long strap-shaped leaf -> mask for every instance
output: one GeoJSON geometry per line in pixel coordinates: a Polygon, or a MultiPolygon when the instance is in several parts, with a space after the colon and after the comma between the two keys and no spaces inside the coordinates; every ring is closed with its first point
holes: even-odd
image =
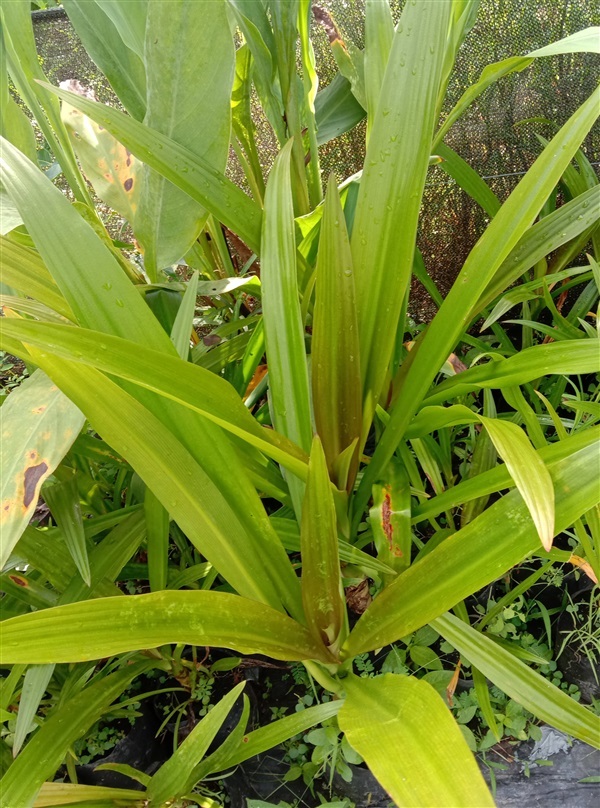
{"type": "MultiPolygon", "coordinates": [[[[105,713],[113,701],[121,695],[134,678],[153,666],[153,662],[143,662],[125,667],[86,688],[46,719],[44,723],[12,765],[0,782],[3,806],[30,806],[43,782],[54,775],[70,747],[105,713]]],[[[71,629],[64,628],[65,634],[71,629]]],[[[86,630],[91,633],[89,625],[86,630]]]]}
{"type": "Polygon", "coordinates": [[[537,345],[526,349],[506,359],[495,360],[475,366],[464,372],[446,380],[434,388],[432,392],[423,402],[424,407],[462,396],[476,389],[499,389],[524,384],[544,376],[556,374],[561,375],[595,373],[600,369],[600,360],[596,340],[581,340],[577,339],[537,345]]]}
{"type": "Polygon", "coordinates": [[[145,595],[98,599],[39,611],[7,620],[2,625],[2,641],[1,658],[4,664],[27,662],[42,664],[50,662],[72,662],[98,659],[128,651],[155,647],[168,643],[179,643],[230,648],[247,654],[262,653],[272,658],[291,661],[309,659],[332,660],[323,647],[315,642],[306,628],[279,612],[263,604],[232,594],[207,591],[165,591],[145,595]]]}
{"type": "MultiPolygon", "coordinates": [[[[424,625],[475,591],[480,589],[532,554],[538,546],[536,531],[528,515],[526,506],[518,492],[514,490],[495,504],[412,566],[378,596],[361,618],[349,637],[344,652],[348,657],[389,644],[424,625]]],[[[597,503],[600,497],[596,477],[588,471],[597,462],[599,445],[597,441],[549,467],[556,495],[555,533],[562,531],[597,503]]]]}
{"type": "MultiPolygon", "coordinates": [[[[263,295],[264,326],[269,370],[269,387],[272,400],[274,427],[308,453],[312,440],[309,388],[303,325],[299,301],[293,209],[290,174],[291,140],[279,154],[271,171],[266,189],[262,239],[261,275],[263,295]]],[[[302,489],[297,480],[291,479],[290,490],[299,516],[302,489]]]]}
{"type": "Polygon", "coordinates": [[[251,199],[220,172],[185,148],[164,135],[138,122],[119,111],[45,83],[44,86],[106,128],[137,157],[196,200],[243,240],[249,248],[258,253],[260,248],[261,209],[251,199]]]}
{"type": "Polygon", "coordinates": [[[430,684],[412,677],[387,674],[373,678],[349,677],[343,681],[347,697],[338,717],[340,726],[352,746],[366,761],[370,769],[398,806],[420,808],[424,806],[447,806],[480,808],[493,807],[494,803],[476,762],[456,722],[440,696],[430,684]]]}
{"type": "Polygon", "coordinates": [[[406,4],[394,38],[367,149],[351,243],[354,263],[363,384],[364,417],[363,434],[364,439],[380,394],[393,349],[400,309],[411,274],[420,203],[429,162],[431,141],[435,121],[437,97],[441,78],[452,3],[422,2],[406,4]]]}
{"type": "Polygon", "coordinates": [[[431,622],[436,630],[500,689],[540,719],[573,736],[595,747],[600,749],[600,718],[594,714],[526,665],[511,653],[452,615],[448,613],[431,622]]]}
{"type": "Polygon", "coordinates": [[[425,335],[392,409],[389,424],[364,475],[355,500],[355,520],[359,518],[369,498],[372,485],[393,454],[407,427],[437,372],[455,346],[468,321],[471,308],[479,298],[504,260],[530,226],[599,114],[598,94],[596,91],[572,116],[548,145],[496,215],[469,255],[456,281],[425,335]]]}
{"type": "Polygon", "coordinates": [[[295,445],[272,430],[265,430],[257,423],[229,383],[219,376],[201,367],[124,340],[94,331],[66,326],[48,330],[45,323],[11,319],[4,324],[0,341],[12,336],[62,357],[87,364],[156,392],[201,414],[266,453],[302,479],[306,476],[306,456],[295,445]]]}
{"type": "Polygon", "coordinates": [[[152,777],[147,789],[147,798],[159,806],[175,798],[185,795],[184,788],[197,763],[202,759],[241,693],[246,682],[242,681],[220,700],[196,726],[174,753],[160,768],[152,777]]]}
{"type": "MultiPolygon", "coordinates": [[[[252,535],[243,525],[225,496],[176,436],[154,415],[132,396],[93,368],[42,354],[35,349],[34,361],[46,370],[71,400],[83,409],[94,427],[116,451],[123,455],[146,482],[197,548],[242,595],[268,603],[277,608],[282,603],[295,615],[299,615],[299,585],[287,556],[263,512],[266,526],[262,525],[259,511],[254,518],[257,522],[252,535]]],[[[248,480],[237,479],[239,506],[246,504],[245,486],[248,480]]],[[[252,501],[245,505],[251,509],[252,501]]]]}
{"type": "MultiPolygon", "coordinates": [[[[505,465],[499,465],[472,478],[464,480],[412,509],[412,523],[416,524],[460,505],[512,486],[513,482],[505,465]]],[[[600,426],[577,431],[560,441],[542,447],[539,451],[539,457],[547,464],[552,464],[564,459],[588,445],[595,444],[600,440],[600,426]]],[[[471,419],[474,414],[465,407],[460,408],[470,413],[471,419]]],[[[461,423],[467,423],[472,421],[461,420],[461,423]]]]}
{"type": "MultiPolygon", "coordinates": [[[[313,324],[312,355],[312,390],[316,426],[323,445],[330,472],[334,471],[336,462],[342,452],[360,439],[361,427],[361,407],[359,347],[352,259],[347,230],[336,184],[333,175],[328,184],[319,244],[313,324]]],[[[352,488],[358,464],[358,447],[356,445],[347,487],[352,488]]],[[[338,476],[336,481],[340,489],[347,485],[338,476]]]]}
{"type": "Polygon", "coordinates": [[[478,81],[472,85],[466,90],[445,119],[444,123],[436,135],[434,143],[434,152],[442,141],[448,131],[478,96],[499,79],[513,72],[519,72],[531,65],[535,58],[552,56],[558,54],[580,52],[600,52],[600,27],[590,27],[528,54],[524,56],[515,56],[487,66],[483,70],[478,81]]]}
{"type": "Polygon", "coordinates": [[[73,319],[73,313],[44,264],[38,253],[34,250],[15,243],[4,237],[0,237],[0,268],[3,282],[28,296],[44,303],[55,311],[69,319],[73,319]]]}

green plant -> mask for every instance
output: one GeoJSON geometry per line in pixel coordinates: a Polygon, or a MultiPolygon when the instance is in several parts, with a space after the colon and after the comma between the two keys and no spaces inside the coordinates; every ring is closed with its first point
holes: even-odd
{"type": "MultiPolygon", "coordinates": [[[[569,379],[598,370],[598,334],[586,317],[598,301],[598,180],[585,162],[571,165],[599,112],[594,95],[561,127],[503,205],[443,140],[450,126],[490,83],[541,58],[575,50],[598,50],[597,30],[589,29],[539,51],[489,66],[436,130],[456,54],[478,11],[476,0],[408,1],[395,30],[387,2],[367,1],[365,54],[332,40],[341,72],[318,107],[308,1],[280,2],[64,2],[83,43],[107,76],[126,113],[46,83],[33,49],[27,4],[19,0],[1,8],[7,67],[21,98],[33,111],[75,197],[71,203],[33,161],[19,109],[4,128],[1,183],[23,223],[2,239],[3,280],[20,294],[3,297],[2,347],[39,368],[5,404],[6,450],[11,459],[2,500],[2,563],[14,570],[22,553],[31,567],[23,584],[12,581],[3,628],[2,663],[28,679],[27,711],[36,710],[44,681],[68,664],[129,655],[143,667],[176,665],[182,645],[223,647],[300,663],[333,698],[245,735],[249,707],[223,746],[204,759],[209,743],[239,694],[240,686],[213,708],[154,776],[140,774],[146,805],[183,802],[201,780],[336,716],[346,749],[363,758],[397,804],[492,805],[491,797],[454,717],[432,685],[397,666],[433,668],[436,655],[422,635],[440,635],[471,664],[481,711],[498,738],[486,676],[524,710],[590,743],[597,743],[597,719],[470,619],[463,601],[532,554],[567,561],[576,557],[598,576],[600,536],[594,461],[598,452],[597,401],[576,401],[580,416],[565,425],[560,416],[569,379]],[[415,247],[424,182],[442,158],[492,218],[444,300],[429,279],[415,247]],[[323,202],[317,145],[357,121],[357,104],[369,119],[363,174],[338,185],[331,176],[323,202]],[[551,312],[552,326],[523,315],[519,347],[496,322],[506,289],[524,276],[536,305],[551,312]],[[430,288],[440,310],[408,350],[404,330],[412,271],[430,288]],[[84,178],[132,226],[144,266],[132,262],[99,221],[84,178]],[[591,238],[594,256],[576,277],[586,285],[566,318],[548,288],[591,238]],[[281,149],[265,184],[250,103],[253,87],[281,149]],[[57,544],[68,571],[57,569],[40,532],[26,526],[41,488],[55,517],[57,544]],[[117,595],[114,580],[143,542],[150,594],[117,595]],[[379,676],[356,676],[368,652],[410,636],[407,657],[379,676]],[[109,454],[119,469],[116,498],[96,489],[98,452],[109,454]],[[203,326],[218,324],[212,349],[194,330],[197,297],[221,299],[201,316],[203,326]],[[230,142],[245,175],[250,196],[224,174],[230,142]],[[547,203],[560,181],[576,188],[571,199],[555,210],[547,203]],[[552,547],[554,537],[573,527],[579,553],[552,547]],[[569,255],[548,277],[542,262],[559,247],[569,255]],[[342,586],[353,579],[352,608],[362,617],[352,627],[342,586]],[[473,325],[484,316],[494,338],[473,336],[473,325]],[[101,438],[81,441],[85,420],[101,438]],[[243,43],[235,52],[231,21],[238,27],[243,43]],[[378,737],[382,722],[388,731],[384,750],[378,737]],[[260,261],[260,278],[246,276],[260,261]],[[457,480],[456,443],[462,470],[457,480]]],[[[5,801],[28,804],[74,742],[108,707],[134,666],[123,666],[95,701],[87,690],[60,705],[13,762],[2,780],[5,801]],[[36,753],[56,720],[63,728],[50,761],[36,753]]],[[[317,757],[333,758],[339,744],[328,737],[317,757]]]]}

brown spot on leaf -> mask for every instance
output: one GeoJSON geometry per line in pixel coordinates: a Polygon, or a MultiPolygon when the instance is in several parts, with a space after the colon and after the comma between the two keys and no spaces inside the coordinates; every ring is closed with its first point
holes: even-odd
{"type": "Polygon", "coordinates": [[[381,510],[382,517],[381,515],[382,528],[387,540],[390,551],[392,550],[393,544],[393,530],[391,522],[392,507],[391,506],[391,496],[389,487],[386,487],[381,510]]]}
{"type": "Polygon", "coordinates": [[[23,587],[28,587],[29,585],[27,579],[23,577],[11,573],[8,577],[17,585],[23,587]]]}
{"type": "Polygon", "coordinates": [[[31,411],[35,414],[39,414],[43,413],[46,409],[46,405],[42,405],[40,406],[35,408],[31,411]]]}
{"type": "Polygon", "coordinates": [[[128,178],[124,183],[124,187],[125,191],[129,192],[133,186],[133,178],[128,178]]]}
{"type": "Polygon", "coordinates": [[[42,462],[37,465],[31,466],[25,470],[24,477],[24,487],[23,504],[26,508],[29,507],[35,496],[37,484],[43,476],[48,470],[48,465],[44,462],[42,462]]]}
{"type": "Polygon", "coordinates": [[[128,156],[126,160],[126,165],[129,167],[131,164],[131,158],[128,156]]]}

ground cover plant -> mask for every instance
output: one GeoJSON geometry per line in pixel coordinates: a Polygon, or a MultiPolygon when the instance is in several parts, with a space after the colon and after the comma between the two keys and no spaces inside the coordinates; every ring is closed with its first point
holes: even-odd
{"type": "Polygon", "coordinates": [[[2,555],[2,719],[2,792],[5,805],[210,805],[203,781],[303,732],[318,752],[298,760],[296,775],[312,778],[326,759],[366,764],[397,805],[494,805],[471,750],[483,745],[462,728],[478,708],[492,740],[500,740],[506,726],[522,734],[531,715],[597,747],[598,715],[540,672],[549,656],[512,639],[508,625],[523,593],[555,563],[570,565],[595,582],[600,571],[598,350],[599,230],[600,185],[581,145],[598,117],[598,94],[586,99],[568,120],[545,125],[538,158],[503,204],[443,139],[455,121],[490,83],[555,54],[598,50],[598,29],[588,29],[538,51],[489,66],[442,121],[440,114],[456,54],[476,17],[478,2],[410,0],[395,27],[387,3],[366,0],[364,52],[341,40],[331,16],[306,2],[65,0],[65,8],[87,50],[110,82],[124,109],[99,104],[81,87],[48,84],[37,60],[27,1],[2,6],[2,349],[24,362],[31,376],[3,402],[2,555]],[[204,706],[186,736],[155,773],[115,766],[141,784],[143,792],[78,784],[75,758],[88,731],[110,713],[125,718],[144,695],[130,689],[161,674],[174,678],[185,695],[164,711],[178,731],[192,697],[204,706]],[[434,287],[415,244],[423,189],[429,171],[446,170],[484,207],[491,220],[444,299],[434,287]],[[243,679],[217,700],[207,683],[216,673],[241,666],[239,657],[206,656],[205,647],[300,664],[319,699],[284,717],[253,730],[243,679]],[[364,170],[354,177],[321,179],[318,147],[367,118],[364,170]],[[312,17],[326,27],[340,75],[319,93],[310,37],[312,17]],[[251,100],[257,98],[281,148],[266,180],[257,150],[251,100]],[[424,284],[439,308],[430,325],[416,327],[407,316],[412,274],[424,284]],[[70,192],[62,192],[38,165],[33,132],[22,106],[32,114],[70,192]],[[532,574],[477,610],[475,596],[528,559],[532,574]],[[447,709],[463,665],[470,670],[477,702],[447,709]],[[92,193],[127,222],[118,239],[110,236],[97,213],[92,193]],[[436,685],[437,658],[450,653],[456,675],[436,685]],[[230,152],[245,176],[246,191],[233,184],[225,173],[230,152]],[[240,717],[218,747],[210,746],[237,703],[240,717]],[[51,782],[64,762],[70,782],[51,782]],[[383,665],[367,655],[385,649],[383,665]]]}

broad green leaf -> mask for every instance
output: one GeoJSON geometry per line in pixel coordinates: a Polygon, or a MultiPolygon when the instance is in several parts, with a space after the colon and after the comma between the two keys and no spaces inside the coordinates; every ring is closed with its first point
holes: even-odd
{"type": "Polygon", "coordinates": [[[392,407],[390,419],[383,436],[363,477],[355,499],[354,520],[359,519],[370,495],[371,485],[393,454],[415,412],[418,408],[437,372],[456,345],[468,321],[471,307],[480,297],[498,269],[530,226],[599,114],[600,110],[595,92],[567,121],[522,179],[498,212],[469,255],[457,279],[423,338],[392,407]]]}
{"type": "Polygon", "coordinates": [[[105,128],[137,157],[185,192],[209,211],[219,220],[242,239],[250,249],[259,253],[262,210],[249,197],[215,168],[186,148],[157,131],[136,121],[119,111],[44,83],[45,87],[83,112],[105,128]]]}
{"type": "Polygon", "coordinates": [[[72,804],[79,806],[86,804],[114,806],[114,800],[121,800],[125,806],[130,804],[134,806],[139,804],[140,796],[140,791],[129,789],[124,789],[56,782],[44,782],[35,799],[34,808],[61,808],[72,804]]]}
{"type": "Polygon", "coordinates": [[[492,640],[486,637],[449,613],[432,620],[432,626],[467,659],[498,687],[538,718],[564,732],[579,739],[596,748],[600,748],[600,718],[519,660],[492,640]]]}
{"type": "Polygon", "coordinates": [[[63,535],[66,545],[83,579],[89,587],[91,583],[90,570],[80,502],[80,494],[75,476],[71,475],[69,479],[45,485],[42,494],[55,522],[63,535]]]}
{"type": "Polygon", "coordinates": [[[30,730],[31,724],[38,710],[39,706],[55,668],[53,664],[48,665],[32,666],[26,670],[20,698],[13,743],[13,757],[17,756],[30,730]]]}
{"type": "Polygon", "coordinates": [[[376,110],[394,36],[394,25],[388,0],[367,0],[365,7],[365,34],[364,73],[366,104],[368,115],[368,127],[374,119],[376,110]]]}
{"type": "MultiPolygon", "coordinates": [[[[343,653],[348,657],[386,645],[418,629],[474,592],[482,588],[531,555],[539,547],[539,538],[524,501],[518,491],[513,491],[495,503],[477,518],[443,542],[400,576],[379,595],[363,615],[349,636],[343,653]]],[[[554,534],[564,530],[599,501],[600,495],[595,477],[588,470],[597,460],[600,443],[596,441],[549,466],[556,497],[554,534]]]]}
{"type": "Polygon", "coordinates": [[[219,376],[203,368],[116,337],[85,329],[66,328],[47,330],[44,324],[12,319],[3,325],[2,340],[12,335],[59,356],[93,366],[103,371],[154,391],[203,415],[272,457],[302,479],[307,474],[306,455],[293,444],[271,430],[264,429],[256,422],[230,385],[219,376]]]}
{"type": "MultiPolygon", "coordinates": [[[[304,328],[299,305],[293,208],[290,180],[290,160],[292,146],[290,142],[279,154],[269,176],[266,191],[262,239],[261,272],[265,336],[269,369],[269,387],[272,401],[273,419],[275,428],[305,451],[309,453],[312,439],[308,375],[304,339],[304,328]]],[[[292,478],[289,482],[296,509],[299,515],[302,484],[292,478]]]]}
{"type": "Polygon", "coordinates": [[[350,674],[343,682],[347,696],[338,717],[338,721],[350,744],[364,759],[372,772],[398,806],[470,806],[474,808],[493,807],[494,803],[476,762],[466,743],[456,722],[440,696],[431,685],[414,677],[386,674],[373,678],[360,678],[350,674]],[[383,727],[386,736],[380,735],[383,727]]]}
{"type": "Polygon", "coordinates": [[[91,600],[38,611],[2,622],[3,643],[1,652],[3,664],[65,662],[94,660],[128,651],[152,648],[169,643],[232,648],[246,654],[261,653],[273,658],[290,661],[307,659],[332,660],[321,644],[317,645],[306,628],[280,612],[261,603],[228,593],[205,591],[176,591],[166,590],[157,593],[91,600]]]}
{"type": "Polygon", "coordinates": [[[125,3],[108,0],[96,0],[97,4],[101,7],[112,21],[119,32],[124,44],[141,57],[145,54],[145,33],[147,26],[147,17],[149,4],[148,0],[129,0],[125,3]]]}
{"type": "Polygon", "coordinates": [[[369,140],[352,233],[352,252],[354,265],[363,387],[363,441],[383,387],[385,376],[392,354],[401,306],[410,279],[421,198],[428,167],[437,100],[451,10],[451,3],[410,3],[405,6],[394,39],[369,140]]]}
{"type": "MultiPolygon", "coordinates": [[[[147,9],[144,57],[147,87],[147,103],[144,124],[181,145],[208,164],[223,172],[227,161],[230,135],[230,100],[235,62],[235,51],[227,17],[225,0],[217,0],[207,5],[193,0],[170,0],[170,2],[149,2],[147,9]]],[[[202,229],[208,214],[204,208],[150,167],[145,167],[141,195],[133,226],[144,253],[145,267],[151,279],[156,279],[158,271],[182,258],[189,250],[202,229]]]]}
{"type": "Polygon", "coordinates": [[[36,251],[13,242],[9,239],[0,237],[0,268],[2,275],[3,283],[7,284],[28,296],[44,303],[58,313],[70,319],[74,316],[72,311],[40,257],[36,251]]]}
{"type": "MultiPolygon", "coordinates": [[[[81,691],[49,716],[8,770],[0,782],[3,804],[7,806],[21,806],[30,805],[46,779],[53,777],[67,752],[74,742],[84,735],[95,722],[100,719],[114,700],[119,697],[135,677],[150,669],[154,663],[146,661],[128,666],[103,678],[81,691]]],[[[71,631],[71,627],[62,629],[65,633],[71,631]]]]}
{"type": "MultiPolygon", "coordinates": [[[[98,197],[132,224],[139,204],[143,170],[142,164],[105,129],[64,100],[61,106],[61,117],[68,131],[73,148],[81,165],[84,174],[93,187],[98,197]]],[[[77,92],[79,87],[68,86],[64,88],[77,92]]],[[[89,92],[86,97],[94,97],[89,92]]]]}
{"type": "Polygon", "coordinates": [[[2,409],[2,446],[1,453],[2,481],[0,523],[2,530],[0,560],[0,568],[4,565],[34,512],[42,484],[55,469],[68,451],[84,423],[84,415],[56,386],[43,372],[37,370],[31,377],[10,394],[2,409]]]}
{"type": "MultiPolygon", "coordinates": [[[[136,45],[132,50],[124,41],[126,36],[106,12],[106,5],[92,0],[64,0],[63,4],[71,22],[86,51],[108,80],[125,108],[136,120],[143,120],[146,109],[146,81],[143,54],[136,45]]],[[[135,5],[128,0],[128,4],[120,4],[123,8],[135,5]]]]}
{"type": "Polygon", "coordinates": [[[317,141],[320,146],[354,128],[365,116],[366,112],[353,95],[350,84],[341,74],[337,73],[334,79],[322,90],[318,92],[315,101],[315,114],[317,126],[317,141]]]}
{"type": "Polygon", "coordinates": [[[184,788],[194,768],[202,759],[244,688],[245,682],[241,682],[218,702],[196,726],[174,753],[160,768],[152,777],[146,792],[148,799],[158,804],[162,804],[175,798],[183,796],[186,792],[184,788]]]}
{"type": "MultiPolygon", "coordinates": [[[[330,471],[334,470],[337,458],[361,435],[361,406],[359,349],[352,258],[344,216],[333,175],[329,181],[321,230],[317,263],[315,302],[313,316],[312,361],[312,388],[315,423],[322,442],[330,471]]],[[[347,486],[352,487],[358,464],[358,445],[355,449],[347,486]]],[[[339,488],[346,488],[346,483],[334,478],[339,488]]]]}
{"type": "Polygon", "coordinates": [[[534,449],[523,430],[512,422],[480,416],[480,420],[486,429],[498,453],[505,462],[518,490],[523,498],[533,519],[543,547],[547,552],[551,549],[554,533],[554,492],[551,478],[546,466],[534,449]]]}
{"type": "Polygon", "coordinates": [[[342,590],[338,547],[336,513],[325,456],[319,437],[314,436],[309,465],[308,477],[302,511],[301,534],[302,578],[302,598],[308,626],[316,641],[331,649],[334,655],[339,647],[340,635],[344,625],[345,609],[342,590]]]}

